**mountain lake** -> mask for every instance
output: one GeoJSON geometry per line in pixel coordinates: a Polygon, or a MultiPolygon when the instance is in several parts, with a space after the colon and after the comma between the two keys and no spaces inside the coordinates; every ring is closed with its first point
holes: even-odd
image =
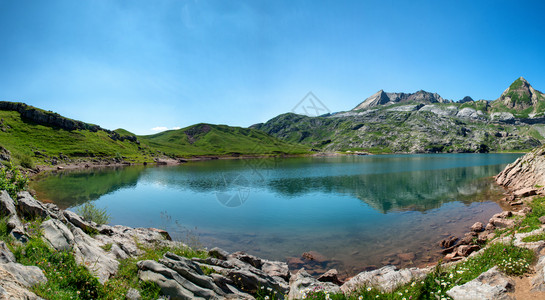
{"type": "Polygon", "coordinates": [[[303,266],[313,274],[320,274],[331,268],[338,269],[341,278],[389,264],[405,267],[427,265],[441,258],[438,242],[451,235],[463,236],[476,221],[485,223],[494,214],[502,211],[499,200],[504,190],[495,184],[492,177],[522,154],[415,154],[409,155],[386,155],[214,160],[191,162],[176,166],[137,166],[52,172],[40,175],[31,185],[40,200],[55,203],[64,209],[76,210],[83,203],[91,201],[99,208],[106,208],[111,217],[110,223],[136,227],[154,227],[167,230],[173,238],[194,246],[213,247],[218,246],[230,252],[243,251],[268,259],[287,261],[293,270],[303,266]],[[315,259],[307,262],[300,256],[309,250],[315,259]]]}

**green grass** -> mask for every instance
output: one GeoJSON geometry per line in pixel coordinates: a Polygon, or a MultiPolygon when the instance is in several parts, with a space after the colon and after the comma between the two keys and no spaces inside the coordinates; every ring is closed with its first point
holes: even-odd
{"type": "Polygon", "coordinates": [[[151,148],[159,150],[171,156],[180,157],[215,155],[267,155],[304,154],[309,153],[308,148],[300,145],[282,141],[256,129],[207,124],[199,124],[178,130],[171,130],[152,135],[138,137],[142,142],[148,144],[151,148]]]}

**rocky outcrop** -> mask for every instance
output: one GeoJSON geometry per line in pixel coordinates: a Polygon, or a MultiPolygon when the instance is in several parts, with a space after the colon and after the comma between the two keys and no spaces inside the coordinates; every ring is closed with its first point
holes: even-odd
{"type": "Polygon", "coordinates": [[[504,170],[495,177],[497,183],[511,190],[516,191],[524,190],[524,193],[517,196],[529,195],[533,193],[535,194],[541,187],[545,186],[545,147],[540,147],[526,154],[507,166],[504,170]]]}
{"type": "Polygon", "coordinates": [[[446,293],[455,300],[472,300],[476,299],[485,300],[509,300],[514,299],[506,293],[514,291],[514,282],[509,278],[498,270],[497,267],[495,267],[483,273],[473,280],[462,285],[453,287],[446,293]]]}

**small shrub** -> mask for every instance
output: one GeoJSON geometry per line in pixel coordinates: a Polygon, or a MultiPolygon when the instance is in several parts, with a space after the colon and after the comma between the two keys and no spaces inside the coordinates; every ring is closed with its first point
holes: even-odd
{"type": "Polygon", "coordinates": [[[100,225],[106,224],[110,221],[110,216],[104,208],[100,208],[96,207],[93,203],[89,202],[86,202],[86,203],[76,209],[76,212],[86,220],[88,221],[92,221],[100,225]]]}
{"type": "Polygon", "coordinates": [[[10,163],[5,166],[0,166],[0,190],[5,190],[9,193],[12,198],[16,199],[16,195],[17,193],[26,189],[28,181],[28,177],[22,173],[15,167],[10,163]]]}

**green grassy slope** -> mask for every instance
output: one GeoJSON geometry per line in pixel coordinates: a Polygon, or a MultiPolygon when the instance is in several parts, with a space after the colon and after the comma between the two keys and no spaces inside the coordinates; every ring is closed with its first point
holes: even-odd
{"type": "Polygon", "coordinates": [[[6,111],[0,110],[0,145],[7,149],[12,153],[13,159],[17,162],[29,158],[38,163],[43,163],[55,157],[66,156],[71,158],[84,157],[118,157],[122,156],[131,161],[152,161],[151,151],[135,142],[127,140],[122,141],[112,139],[108,132],[100,130],[95,132],[87,130],[67,130],[52,126],[41,125],[21,117],[20,113],[15,111],[6,111]]]}
{"type": "Polygon", "coordinates": [[[308,153],[308,147],[306,147],[282,141],[261,131],[253,129],[222,125],[202,124],[203,123],[176,130],[171,130],[152,135],[144,136],[138,136],[139,140],[151,148],[164,152],[166,155],[183,157],[201,155],[271,155],[294,154],[301,154],[308,153]]]}

